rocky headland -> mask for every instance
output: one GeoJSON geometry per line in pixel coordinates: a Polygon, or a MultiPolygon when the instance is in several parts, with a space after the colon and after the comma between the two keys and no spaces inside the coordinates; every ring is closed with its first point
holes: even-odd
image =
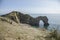
{"type": "Polygon", "coordinates": [[[8,18],[16,22],[17,23],[21,23],[28,24],[32,26],[36,26],[39,27],[39,22],[41,19],[44,23],[44,26],[49,26],[48,19],[46,16],[39,16],[35,18],[34,18],[31,16],[27,14],[24,14],[20,12],[14,11],[11,12],[7,14],[3,15],[0,16],[8,18]]]}
{"type": "Polygon", "coordinates": [[[27,14],[24,14],[20,12],[14,11],[7,14],[3,15],[0,16],[0,40],[55,40],[55,38],[57,38],[55,33],[57,32],[51,32],[45,29],[37,28],[31,27],[34,26],[39,26],[39,21],[42,20],[43,20],[44,24],[44,26],[48,26],[49,25],[48,20],[49,19],[45,16],[41,16],[34,18],[27,14]]]}

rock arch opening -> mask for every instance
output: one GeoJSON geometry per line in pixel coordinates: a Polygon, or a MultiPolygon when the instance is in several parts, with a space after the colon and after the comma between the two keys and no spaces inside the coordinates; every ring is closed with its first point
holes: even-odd
{"type": "Polygon", "coordinates": [[[39,22],[39,27],[42,28],[44,27],[44,23],[41,19],[39,22]]]}

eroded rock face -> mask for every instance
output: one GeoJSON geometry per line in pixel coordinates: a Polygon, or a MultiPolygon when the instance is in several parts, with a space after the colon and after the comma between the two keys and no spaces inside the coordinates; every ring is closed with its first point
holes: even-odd
{"type": "Polygon", "coordinates": [[[1,16],[9,18],[14,21],[18,23],[22,23],[29,24],[30,25],[39,27],[39,22],[41,19],[44,23],[44,26],[48,26],[49,25],[48,20],[49,19],[45,16],[39,16],[36,18],[31,17],[30,15],[21,13],[22,12],[13,11],[8,14],[4,15],[1,16]]]}

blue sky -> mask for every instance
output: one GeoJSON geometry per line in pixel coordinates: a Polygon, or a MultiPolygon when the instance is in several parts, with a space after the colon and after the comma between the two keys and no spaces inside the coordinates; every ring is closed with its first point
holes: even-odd
{"type": "Polygon", "coordinates": [[[60,0],[0,0],[0,13],[4,13],[2,14],[10,12],[16,10],[14,11],[19,11],[25,13],[54,13],[52,14],[60,13],[60,0]]]}

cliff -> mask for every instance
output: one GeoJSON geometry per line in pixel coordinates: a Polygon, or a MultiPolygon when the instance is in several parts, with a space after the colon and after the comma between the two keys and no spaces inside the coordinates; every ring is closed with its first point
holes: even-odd
{"type": "Polygon", "coordinates": [[[36,18],[31,17],[30,15],[21,13],[21,12],[14,11],[7,14],[3,15],[0,16],[0,40],[55,40],[56,36],[54,31],[53,33],[48,31],[45,29],[35,28],[31,26],[39,26],[39,24],[38,24],[40,20],[44,20],[42,21],[46,24],[44,24],[45,26],[49,25],[48,20],[49,19],[45,16],[39,16],[36,18]]]}
{"type": "Polygon", "coordinates": [[[28,24],[32,26],[36,26],[39,27],[39,22],[41,19],[44,23],[44,25],[47,29],[47,26],[49,26],[48,19],[46,16],[38,16],[37,18],[33,18],[33,17],[27,14],[24,14],[20,12],[16,11],[13,11],[5,15],[2,15],[2,17],[6,17],[16,22],[17,23],[21,23],[28,24]]]}

